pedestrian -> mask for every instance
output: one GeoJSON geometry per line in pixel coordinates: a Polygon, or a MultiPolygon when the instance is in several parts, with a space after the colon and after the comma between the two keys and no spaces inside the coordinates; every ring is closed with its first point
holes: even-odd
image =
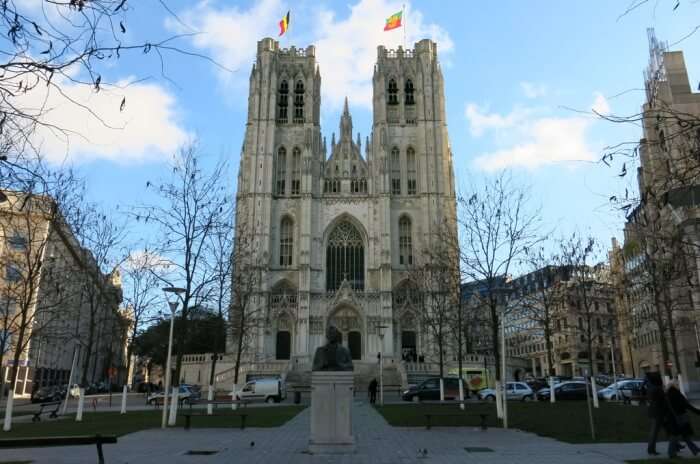
{"type": "Polygon", "coordinates": [[[374,378],[369,384],[368,388],[368,392],[370,400],[370,404],[375,404],[376,402],[377,391],[378,385],[376,378],[374,378]]]}
{"type": "Polygon", "coordinates": [[[694,407],[680,391],[676,382],[672,381],[668,386],[665,397],[667,406],[666,411],[665,425],[667,433],[669,437],[668,454],[671,459],[676,456],[681,447],[678,440],[682,439],[686,444],[693,455],[697,455],[700,450],[697,445],[693,442],[692,438],[694,431],[687,413],[689,410],[700,415],[700,409],[694,407]]]}
{"type": "Polygon", "coordinates": [[[648,372],[645,377],[645,384],[648,406],[648,416],[650,420],[650,430],[647,451],[649,455],[658,455],[656,448],[656,444],[659,432],[666,416],[666,410],[665,397],[663,389],[663,382],[659,372],[648,372]]]}

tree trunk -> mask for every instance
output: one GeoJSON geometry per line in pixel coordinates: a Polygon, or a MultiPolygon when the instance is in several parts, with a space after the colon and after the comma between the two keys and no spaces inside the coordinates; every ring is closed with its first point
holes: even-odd
{"type": "Polygon", "coordinates": [[[500,357],[501,355],[499,347],[499,331],[500,319],[497,313],[497,309],[495,305],[495,302],[491,302],[491,318],[492,322],[491,326],[492,332],[492,341],[494,357],[495,367],[496,381],[501,381],[500,357]]]}
{"type": "Polygon", "coordinates": [[[656,322],[659,332],[659,343],[661,347],[663,370],[665,374],[670,376],[671,374],[668,364],[670,359],[667,341],[666,338],[666,326],[664,323],[664,316],[661,307],[660,299],[656,290],[653,290],[654,296],[655,316],[656,322]]]}
{"type": "Polygon", "coordinates": [[[668,323],[669,331],[669,335],[671,342],[671,344],[677,374],[681,374],[681,368],[679,352],[676,334],[675,329],[675,323],[673,317],[673,310],[668,288],[664,289],[664,306],[668,323]]]}

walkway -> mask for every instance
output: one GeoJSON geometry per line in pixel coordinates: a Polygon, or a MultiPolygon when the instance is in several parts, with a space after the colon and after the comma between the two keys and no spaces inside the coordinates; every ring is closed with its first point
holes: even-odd
{"type": "MultiPolygon", "coordinates": [[[[453,463],[478,462],[482,464],[521,463],[556,464],[605,464],[622,462],[626,459],[645,457],[643,444],[570,445],[518,431],[493,429],[487,431],[471,428],[435,428],[429,431],[416,428],[394,428],[389,426],[377,412],[364,402],[356,401],[353,406],[353,424],[357,447],[357,454],[345,456],[313,456],[305,452],[308,439],[310,412],[308,408],[284,426],[274,429],[253,428],[242,431],[237,429],[149,430],[130,434],[119,439],[119,444],[104,446],[107,464],[186,463],[224,463],[243,462],[247,464],[270,463],[318,464],[323,463],[374,463],[378,464],[431,463],[453,463]],[[185,455],[189,450],[218,451],[215,455],[205,456],[185,455]],[[466,452],[465,447],[490,448],[491,452],[466,452]],[[418,449],[427,449],[427,457],[418,456],[418,449]]],[[[35,464],[84,463],[94,464],[96,458],[95,447],[84,447],[2,450],[2,460],[32,459],[35,464]]],[[[666,449],[660,444],[659,449],[666,449]]]]}

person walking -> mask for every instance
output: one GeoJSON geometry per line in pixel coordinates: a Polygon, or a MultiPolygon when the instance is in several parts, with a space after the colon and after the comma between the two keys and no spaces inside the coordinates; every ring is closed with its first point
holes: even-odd
{"type": "Polygon", "coordinates": [[[369,384],[368,388],[368,392],[370,400],[370,404],[375,404],[376,400],[378,385],[376,378],[374,378],[369,384]]]}
{"type": "Polygon", "coordinates": [[[694,431],[687,413],[689,410],[700,415],[700,410],[689,403],[687,399],[681,392],[678,387],[677,382],[673,381],[668,384],[665,397],[667,405],[667,409],[665,424],[666,430],[669,437],[668,454],[670,458],[676,457],[678,452],[681,448],[679,441],[681,438],[686,444],[693,455],[697,455],[700,450],[697,445],[693,442],[692,438],[694,431]]]}
{"type": "Polygon", "coordinates": [[[666,415],[666,408],[665,397],[663,389],[663,382],[659,372],[650,372],[646,374],[645,383],[646,392],[648,407],[648,416],[650,420],[650,431],[648,440],[647,453],[650,455],[658,455],[656,447],[659,432],[664,422],[666,415]]]}

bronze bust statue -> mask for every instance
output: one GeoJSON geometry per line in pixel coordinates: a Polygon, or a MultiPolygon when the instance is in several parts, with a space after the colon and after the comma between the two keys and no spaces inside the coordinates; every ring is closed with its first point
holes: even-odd
{"type": "Polygon", "coordinates": [[[340,344],[339,333],[335,326],[329,325],[326,332],[327,344],[318,348],[315,352],[312,369],[314,371],[353,371],[353,365],[351,355],[348,349],[340,344]]]}

